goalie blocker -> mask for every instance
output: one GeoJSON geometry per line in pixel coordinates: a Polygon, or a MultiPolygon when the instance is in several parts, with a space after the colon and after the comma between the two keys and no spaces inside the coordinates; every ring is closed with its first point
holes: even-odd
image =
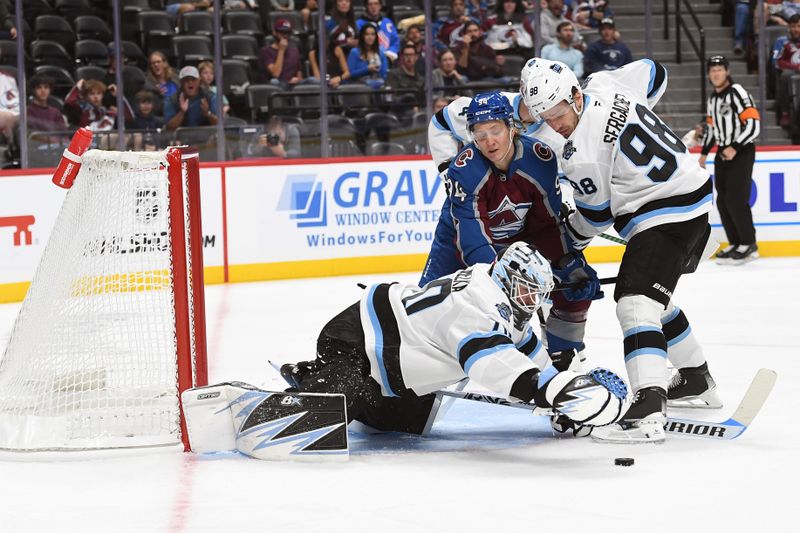
{"type": "Polygon", "coordinates": [[[189,389],[182,393],[181,398],[192,450],[196,453],[228,452],[235,451],[260,459],[310,461],[343,461],[348,459],[347,420],[344,394],[332,394],[269,392],[241,382],[228,382],[209,386],[189,389]]]}

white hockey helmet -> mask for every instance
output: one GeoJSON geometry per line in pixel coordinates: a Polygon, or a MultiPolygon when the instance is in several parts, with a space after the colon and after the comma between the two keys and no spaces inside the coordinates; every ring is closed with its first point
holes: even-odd
{"type": "Polygon", "coordinates": [[[549,262],[533,248],[523,241],[517,241],[499,253],[491,268],[491,277],[508,296],[516,315],[521,311],[528,320],[547,298],[554,286],[553,275],[549,262]]]}
{"type": "Polygon", "coordinates": [[[573,90],[580,87],[578,80],[572,70],[565,63],[539,58],[531,58],[521,72],[520,89],[521,95],[526,106],[533,118],[537,121],[541,119],[541,114],[547,111],[563,100],[568,102],[576,112],[578,112],[573,95],[573,90]]]}

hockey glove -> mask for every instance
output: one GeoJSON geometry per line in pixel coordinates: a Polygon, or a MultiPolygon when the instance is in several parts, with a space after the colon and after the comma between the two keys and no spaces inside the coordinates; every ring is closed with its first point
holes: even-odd
{"type": "Polygon", "coordinates": [[[565,415],[577,425],[600,426],[614,423],[625,411],[626,407],[627,387],[622,379],[610,370],[599,368],[593,370],[585,375],[570,371],[558,372],[552,366],[538,374],[537,387],[534,397],[537,406],[553,408],[558,414],[565,415]]]}
{"type": "Polygon", "coordinates": [[[553,267],[553,274],[559,283],[574,282],[583,282],[580,286],[564,290],[563,293],[566,299],[570,301],[593,300],[603,298],[604,294],[601,289],[599,279],[595,270],[587,264],[583,255],[579,253],[570,253],[559,259],[553,267]]]}

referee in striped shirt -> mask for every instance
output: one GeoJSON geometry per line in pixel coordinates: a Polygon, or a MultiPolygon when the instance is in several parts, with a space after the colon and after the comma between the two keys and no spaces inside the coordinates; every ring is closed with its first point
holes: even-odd
{"type": "Polygon", "coordinates": [[[716,254],[719,263],[743,264],[759,257],[749,200],[752,183],[752,171],[755,159],[755,141],[760,132],[760,116],[749,93],[739,84],[733,83],[729,75],[729,62],[724,56],[714,55],[707,60],[707,75],[714,89],[707,102],[707,128],[703,139],[700,164],[704,168],[707,155],[715,144],[719,144],[714,162],[714,181],[717,192],[717,207],[730,245],[716,254]]]}

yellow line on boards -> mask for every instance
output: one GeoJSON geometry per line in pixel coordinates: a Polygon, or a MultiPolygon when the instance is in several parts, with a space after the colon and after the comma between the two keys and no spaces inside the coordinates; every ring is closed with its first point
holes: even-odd
{"type": "MultiPolygon", "coordinates": [[[[408,255],[362,257],[233,265],[229,266],[229,282],[243,282],[366,274],[402,272],[422,272],[427,254],[406,254],[408,255]]],[[[759,252],[762,257],[793,257],[800,256],[800,241],[759,241],[759,252]]],[[[620,262],[625,249],[623,246],[595,246],[587,249],[585,254],[589,263],[612,262],[620,262]]],[[[22,302],[31,282],[0,283],[0,303],[22,302]]],[[[207,285],[224,283],[224,268],[220,266],[204,267],[204,280],[207,285]]],[[[141,273],[127,275],[130,279],[124,277],[120,278],[122,283],[112,284],[111,288],[116,292],[128,292],[136,283],[136,277],[145,275],[141,273]],[[125,289],[130,284],[131,288],[125,289]]],[[[82,283],[76,286],[78,295],[98,294],[105,291],[93,289],[93,284],[82,283]]],[[[160,288],[159,282],[149,288],[160,288]]],[[[104,278],[113,279],[114,275],[104,278]]]]}

